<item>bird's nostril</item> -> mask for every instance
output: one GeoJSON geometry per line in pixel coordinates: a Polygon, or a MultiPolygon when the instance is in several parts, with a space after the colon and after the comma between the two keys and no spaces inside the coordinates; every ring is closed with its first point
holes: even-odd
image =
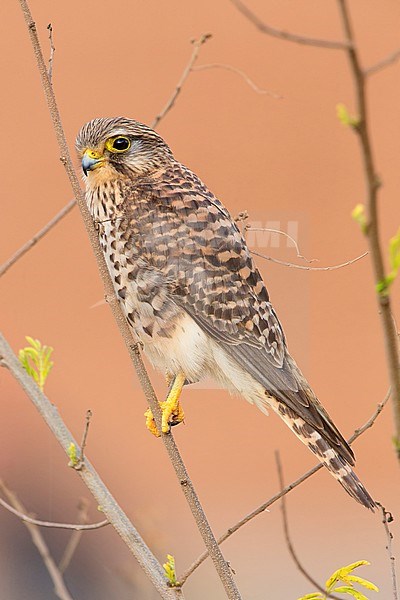
{"type": "Polygon", "coordinates": [[[100,152],[93,150],[88,149],[85,153],[89,158],[94,159],[99,159],[101,155],[100,152]]]}

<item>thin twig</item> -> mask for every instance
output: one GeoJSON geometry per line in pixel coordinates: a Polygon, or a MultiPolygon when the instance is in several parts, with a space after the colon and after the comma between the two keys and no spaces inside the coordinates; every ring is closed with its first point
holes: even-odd
{"type": "MultiPolygon", "coordinates": [[[[26,253],[60,221],[72,210],[76,204],[75,199],[71,201],[58,213],[38,232],[20,248],[2,265],[0,265],[0,277],[26,253]]],[[[212,35],[206,34],[201,37],[198,41],[194,42],[195,46],[189,62],[184,72],[171,97],[165,107],[153,120],[152,127],[155,128],[171,109],[175,103],[178,96],[182,90],[182,88],[194,64],[198,57],[200,46],[212,35]]],[[[52,66],[52,53],[50,57],[49,65],[52,66]]],[[[51,82],[51,73],[49,68],[48,75],[51,82]]],[[[50,31],[51,23],[48,27],[50,32],[49,37],[52,41],[50,37],[52,29],[50,31]]]]}
{"type": "MultiPolygon", "coordinates": [[[[74,600],[67,588],[62,575],[58,568],[38,527],[30,522],[25,521],[24,523],[30,533],[33,544],[35,545],[48,571],[53,583],[55,593],[60,600],[74,600]]],[[[16,510],[21,513],[25,513],[26,510],[21,502],[20,502],[15,493],[8,489],[3,482],[0,482],[0,491],[5,495],[16,510]]]]}
{"type": "MultiPolygon", "coordinates": [[[[307,571],[301,563],[294,548],[290,535],[289,528],[286,504],[286,496],[284,493],[281,498],[281,508],[283,525],[286,544],[293,560],[298,569],[302,574],[318,591],[322,593],[325,598],[331,598],[339,600],[339,598],[331,594],[327,595],[326,590],[317,582],[314,579],[307,571]]],[[[285,490],[283,474],[279,451],[275,451],[275,457],[281,491],[285,490]]]]}
{"type": "Polygon", "coordinates": [[[212,63],[210,64],[204,64],[197,66],[192,67],[191,71],[198,71],[214,69],[221,69],[230,71],[240,76],[251,89],[258,94],[263,95],[267,95],[275,99],[281,99],[284,97],[281,95],[266,89],[260,88],[244,71],[229,64],[219,63],[212,63]]]}
{"type": "MultiPolygon", "coordinates": [[[[163,568],[147,546],[137,530],[117,503],[87,458],[82,469],[77,472],[92,494],[101,510],[123,540],[163,599],[168,600],[177,600],[182,598],[175,589],[169,588],[166,582],[163,568]]],[[[0,333],[0,355],[6,363],[8,369],[14,378],[21,386],[32,401],[38,411],[60,444],[69,458],[69,444],[74,443],[79,453],[79,446],[61,418],[55,405],[50,402],[30,376],[25,371],[4,337],[0,333]]]]}
{"type": "MultiPolygon", "coordinates": [[[[375,283],[378,284],[385,280],[385,269],[379,235],[378,192],[381,183],[375,165],[369,128],[366,92],[366,77],[362,69],[358,53],[354,45],[354,37],[349,13],[346,0],[338,0],[338,5],[347,41],[349,46],[347,53],[353,77],[356,95],[357,113],[357,124],[353,128],[359,140],[363,162],[365,180],[367,192],[367,221],[365,234],[368,241],[374,273],[375,283]]],[[[396,330],[392,319],[391,300],[389,293],[376,293],[381,320],[385,345],[388,370],[392,392],[392,401],[395,433],[394,442],[397,456],[400,462],[400,359],[398,347],[396,330]]]]}
{"type": "MultiPolygon", "coordinates": [[[[61,160],[64,165],[83,218],[84,222],[104,285],[106,296],[110,298],[114,297],[115,301],[109,302],[112,312],[138,374],[145,396],[154,416],[157,427],[161,432],[161,409],[147,374],[137,346],[134,342],[131,331],[123,314],[119,303],[116,299],[113,286],[95,228],[70,157],[53,89],[48,77],[35,25],[30,12],[27,0],[19,0],[25,19],[38,65],[42,83],[61,154],[61,160]]],[[[182,459],[174,441],[172,434],[168,433],[161,436],[177,475],[184,474],[180,479],[180,483],[204,542],[229,599],[236,600],[241,598],[230,569],[219,548],[189,477],[182,459]]],[[[160,565],[151,554],[154,572],[147,567],[146,573],[158,590],[165,593],[165,581],[160,579],[160,565]]],[[[144,567],[141,555],[137,553],[137,547],[131,547],[142,567],[144,567]]],[[[77,472],[83,475],[89,470],[85,460],[84,468],[77,472]]],[[[105,513],[111,522],[115,526],[109,514],[105,513]]],[[[132,526],[127,519],[125,526],[132,526]]],[[[176,598],[177,590],[173,588],[176,598]]],[[[150,552],[146,545],[146,552],[150,552]]],[[[72,442],[69,438],[68,445],[72,442]]]]}
{"type": "Polygon", "coordinates": [[[326,40],[324,39],[317,39],[295,34],[274,28],[265,23],[240,0],[231,0],[231,1],[243,15],[257,27],[261,32],[270,36],[305,45],[330,49],[346,49],[350,46],[347,42],[326,40]]]}
{"type": "Polygon", "coordinates": [[[64,523],[45,521],[36,519],[26,514],[20,512],[7,503],[4,499],[0,498],[0,505],[23,521],[29,523],[42,527],[56,528],[79,531],[84,531],[95,530],[101,528],[110,524],[108,520],[104,520],[100,522],[92,524],[79,524],[81,523],[71,524],[64,523]]]}
{"type": "MultiPolygon", "coordinates": [[[[71,535],[65,549],[62,557],[59,563],[58,568],[63,575],[71,562],[72,558],[75,553],[81,539],[82,535],[82,530],[75,530],[71,535]]],[[[78,522],[83,525],[87,523],[88,517],[89,505],[89,501],[85,498],[81,498],[78,505],[78,522]]]]}
{"type": "Polygon", "coordinates": [[[293,263],[274,258],[269,256],[250,249],[251,253],[259,257],[272,262],[288,267],[295,268],[302,270],[311,271],[330,271],[339,269],[353,264],[368,255],[368,251],[348,261],[336,265],[324,267],[315,267],[300,265],[293,263]]]}
{"type": "Polygon", "coordinates": [[[213,36],[210,33],[202,34],[198,40],[192,40],[193,47],[193,51],[189,61],[184,70],[180,79],[177,84],[173,93],[160,113],[156,116],[151,125],[152,129],[156,128],[159,123],[173,107],[177,98],[181,92],[182,88],[192,69],[199,55],[201,47],[206,41],[213,36]]]}
{"type": "Polygon", "coordinates": [[[383,70],[387,67],[397,62],[400,58],[400,49],[398,49],[374,65],[364,70],[364,75],[369,76],[374,74],[383,70]]]}
{"type": "Polygon", "coordinates": [[[91,420],[92,416],[92,411],[89,409],[86,414],[86,418],[85,427],[81,444],[81,451],[80,455],[79,462],[83,464],[84,460],[84,453],[87,441],[87,438],[89,430],[91,420]]]}
{"type": "Polygon", "coordinates": [[[377,504],[380,508],[382,513],[382,522],[384,526],[385,531],[387,540],[386,550],[387,550],[390,563],[390,569],[391,573],[392,585],[393,600],[398,600],[399,596],[398,595],[397,579],[395,565],[395,557],[392,548],[393,535],[390,530],[389,525],[394,520],[392,514],[386,510],[384,506],[378,502],[377,504]]]}
{"type": "Polygon", "coordinates": [[[47,28],[49,32],[50,52],[48,71],[48,78],[52,84],[53,64],[54,58],[55,48],[53,40],[53,28],[51,23],[49,23],[47,27],[47,28]]]}
{"type": "Polygon", "coordinates": [[[2,277],[8,269],[12,266],[25,254],[42,238],[62,219],[75,207],[76,203],[75,199],[73,199],[60,210],[52,219],[29,240],[22,246],[4,263],[0,267],[0,277],[2,277]]]}
{"type": "MultiPolygon", "coordinates": [[[[323,468],[323,464],[319,463],[275,495],[248,514],[234,525],[230,527],[227,531],[218,538],[218,544],[221,544],[242,527],[254,518],[265,511],[273,504],[285,495],[305,481],[318,471],[323,468]]],[[[389,400],[391,393],[389,388],[383,401],[379,403],[373,414],[364,425],[356,429],[351,437],[349,438],[348,443],[351,444],[367,430],[373,426],[376,420],[389,400]]],[[[208,556],[207,552],[203,552],[192,564],[183,575],[179,577],[179,581],[183,584],[188,578],[204,561],[208,556]]]]}
{"type": "Polygon", "coordinates": [[[312,259],[308,259],[303,255],[300,252],[299,246],[295,239],[286,232],[281,230],[266,228],[258,227],[254,227],[250,225],[246,225],[244,228],[245,233],[250,231],[261,232],[269,232],[278,234],[284,236],[292,242],[295,248],[297,253],[297,257],[303,260],[308,263],[313,263],[319,260],[314,258],[312,259]]]}
{"type": "MultiPolygon", "coordinates": [[[[182,490],[186,498],[208,551],[223,584],[228,597],[234,599],[240,599],[241,597],[232,576],[232,572],[228,562],[226,562],[222,555],[218,544],[210,527],[205,514],[201,506],[197,495],[184,464],[180,457],[173,435],[169,434],[162,434],[162,438],[166,446],[182,490]]],[[[152,399],[151,407],[157,399],[146,370],[140,356],[140,351],[138,345],[132,346],[131,357],[147,400],[152,399]]],[[[163,430],[156,418],[156,423],[159,431],[163,430]]]]}

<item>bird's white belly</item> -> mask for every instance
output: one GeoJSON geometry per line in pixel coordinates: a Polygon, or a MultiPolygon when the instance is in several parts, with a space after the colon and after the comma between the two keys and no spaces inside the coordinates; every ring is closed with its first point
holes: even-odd
{"type": "Polygon", "coordinates": [[[181,311],[176,321],[174,331],[171,337],[164,337],[156,336],[150,340],[147,336],[140,336],[143,342],[145,353],[156,368],[173,375],[180,371],[184,373],[187,379],[191,382],[199,381],[208,375],[210,370],[212,355],[209,338],[188,314],[183,311],[181,311]]]}

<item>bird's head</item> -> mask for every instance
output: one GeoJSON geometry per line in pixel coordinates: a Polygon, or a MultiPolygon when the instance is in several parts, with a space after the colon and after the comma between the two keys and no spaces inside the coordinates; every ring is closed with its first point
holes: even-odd
{"type": "Polygon", "coordinates": [[[103,181],[125,176],[132,177],[151,174],[173,159],[172,152],[166,143],[156,132],[146,125],[124,117],[114,118],[97,118],[85,124],[81,129],[76,138],[76,147],[78,155],[82,162],[82,168],[89,184],[97,184],[103,181]]]}

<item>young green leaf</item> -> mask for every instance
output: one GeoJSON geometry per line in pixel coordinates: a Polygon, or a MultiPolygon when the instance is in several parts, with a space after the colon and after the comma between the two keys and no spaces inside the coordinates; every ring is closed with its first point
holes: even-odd
{"type": "Polygon", "coordinates": [[[392,269],[397,271],[400,267],[400,228],[396,235],[391,238],[389,244],[389,254],[390,262],[392,269]]]}
{"type": "Polygon", "coordinates": [[[367,589],[374,591],[379,591],[377,587],[372,583],[358,576],[352,575],[352,572],[358,567],[371,564],[368,561],[362,560],[350,564],[341,568],[334,572],[326,582],[325,587],[325,595],[317,592],[304,596],[297,600],[326,600],[327,596],[332,593],[337,594],[343,594],[349,596],[351,596],[357,600],[368,600],[368,598],[361,592],[354,588],[355,583],[361,585],[367,589]],[[347,585],[335,585],[341,581],[347,585]]]}
{"type": "Polygon", "coordinates": [[[43,391],[46,380],[53,365],[53,363],[50,358],[54,348],[44,345],[43,347],[40,341],[29,336],[26,336],[26,340],[31,345],[24,348],[19,351],[19,359],[23,367],[32,378],[33,378],[40,388],[43,391]]]}
{"type": "Polygon", "coordinates": [[[346,594],[352,596],[358,600],[368,600],[368,599],[364,594],[349,586],[339,586],[341,587],[337,587],[332,590],[336,593],[346,594]]]}
{"type": "Polygon", "coordinates": [[[356,205],[351,214],[352,218],[358,223],[363,233],[366,234],[367,230],[367,221],[365,212],[365,208],[363,204],[360,203],[356,205]]]}
{"type": "Polygon", "coordinates": [[[348,575],[347,577],[347,581],[349,581],[352,583],[358,583],[358,584],[363,586],[367,589],[372,590],[378,592],[379,590],[377,586],[371,582],[363,578],[356,576],[352,575],[348,575]]]}
{"type": "Polygon", "coordinates": [[[72,467],[76,467],[78,465],[79,461],[77,454],[77,452],[76,445],[72,442],[71,442],[68,449],[68,456],[70,460],[68,464],[68,466],[72,467]]]}
{"type": "Polygon", "coordinates": [[[384,296],[389,293],[389,289],[395,280],[398,274],[400,267],[400,228],[398,233],[390,239],[389,244],[389,260],[391,271],[380,281],[376,285],[376,290],[378,294],[384,296]]]}
{"type": "Polygon", "coordinates": [[[337,104],[336,109],[337,116],[339,120],[343,125],[352,127],[353,128],[357,128],[360,123],[359,117],[353,116],[355,115],[350,115],[347,108],[344,104],[340,103],[341,104],[337,104]]]}
{"type": "Polygon", "coordinates": [[[167,557],[167,562],[163,564],[164,571],[166,576],[168,580],[168,585],[171,587],[175,587],[179,586],[179,582],[177,582],[176,577],[175,564],[175,560],[173,556],[168,554],[167,557]]]}

